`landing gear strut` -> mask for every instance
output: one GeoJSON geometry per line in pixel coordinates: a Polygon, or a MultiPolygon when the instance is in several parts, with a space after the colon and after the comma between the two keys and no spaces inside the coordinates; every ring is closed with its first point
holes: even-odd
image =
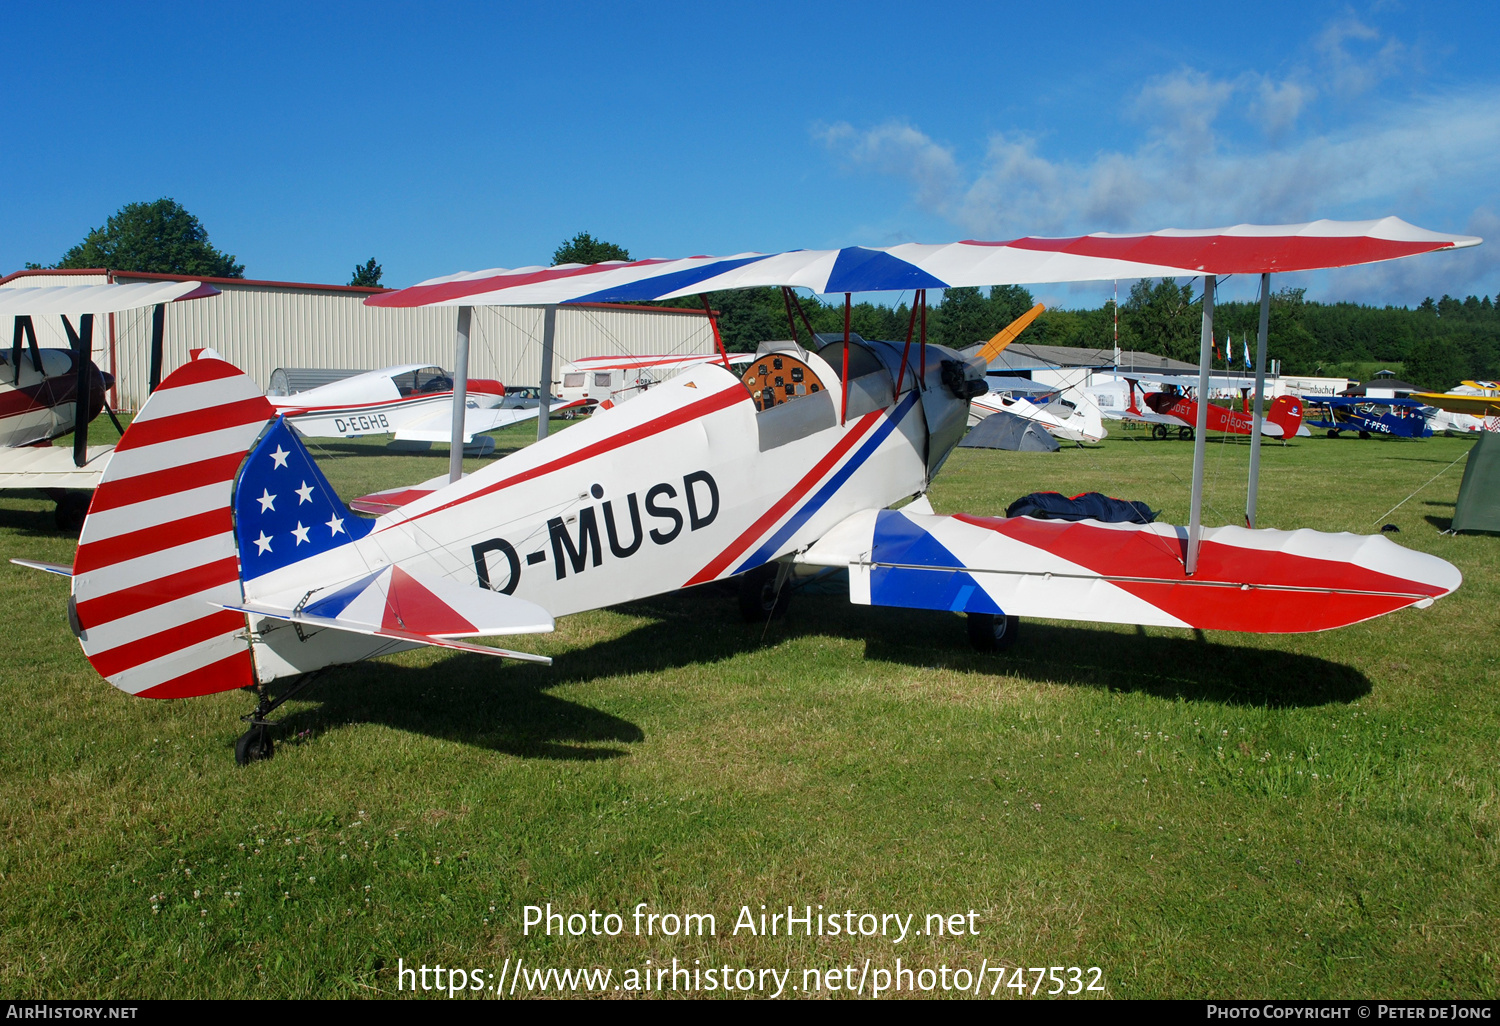
{"type": "Polygon", "coordinates": [[[242,719],[250,724],[249,729],[237,739],[235,747],[235,760],[238,765],[245,766],[258,761],[268,760],[274,756],[274,744],[270,729],[278,723],[267,719],[272,712],[302,691],[322,675],[322,670],[302,675],[280,696],[273,699],[266,684],[257,684],[254,690],[258,697],[256,709],[242,719]]]}
{"type": "Polygon", "coordinates": [[[970,642],[976,650],[986,652],[995,652],[1007,650],[1015,642],[1019,628],[1019,617],[972,612],[967,614],[967,629],[970,642]]]}
{"type": "Polygon", "coordinates": [[[765,623],[771,619],[785,617],[792,593],[788,581],[790,565],[771,561],[740,576],[738,597],[742,615],[748,623],[765,623]]]}

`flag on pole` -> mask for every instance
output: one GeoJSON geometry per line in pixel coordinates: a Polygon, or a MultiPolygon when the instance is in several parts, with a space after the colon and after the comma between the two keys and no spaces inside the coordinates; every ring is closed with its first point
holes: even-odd
{"type": "Polygon", "coordinates": [[[1245,368],[1247,371],[1252,369],[1252,363],[1250,349],[1248,342],[1248,336],[1242,332],[1242,340],[1244,344],[1244,356],[1245,368]]]}

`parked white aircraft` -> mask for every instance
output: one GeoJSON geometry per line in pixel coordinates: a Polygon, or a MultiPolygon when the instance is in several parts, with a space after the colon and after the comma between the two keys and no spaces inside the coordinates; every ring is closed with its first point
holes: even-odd
{"type": "MultiPolygon", "coordinates": [[[[434,443],[449,443],[453,413],[453,378],[440,367],[423,364],[406,364],[367,372],[287,396],[267,396],[268,401],[303,437],[356,438],[367,435],[393,434],[396,448],[425,448],[434,443]]],[[[483,435],[487,432],[537,418],[539,408],[500,408],[506,392],[503,383],[490,379],[468,379],[464,441],[466,454],[483,455],[494,450],[494,440],[483,435]]],[[[552,413],[579,404],[553,403],[552,413]]]]}
{"type": "MultiPolygon", "coordinates": [[[[1447,562],[1376,536],[1259,530],[934,514],[924,500],[893,511],[900,500],[924,494],[966,428],[971,399],[985,391],[985,362],[937,345],[858,341],[844,339],[808,349],[794,341],[763,345],[744,379],[711,362],[691,369],[611,412],[522,449],[371,521],[351,514],[290,428],[250,379],[222,360],[198,359],[172,374],[129,428],[85,523],[73,566],[47,568],[71,576],[71,617],[87,658],[115,686],[136,695],[170,699],[254,687],[261,699],[236,752],[242,762],[271,755],[267,715],[320,669],[423,644],[541,662],[549,659],[455,639],[552,630],[554,617],[737,576],[746,613],[762,617],[784,608],[782,585],[795,564],[847,568],[853,603],[968,613],[971,640],[992,650],[1014,639],[1018,616],[1261,632],[1319,631],[1433,601],[1460,586],[1461,574],[1447,562]],[[780,360],[784,386],[763,385],[758,363],[780,360]],[[283,676],[300,678],[274,700],[266,687],[283,676]],[[187,481],[173,476],[188,461],[204,469],[187,481]]],[[[1037,240],[762,254],[464,273],[366,299],[369,306],[520,305],[659,299],[728,288],[779,286],[846,294],[905,290],[973,285],[1314,269],[1475,245],[1479,239],[1439,235],[1393,220],[1037,240]]]]}
{"type": "Polygon", "coordinates": [[[1081,443],[1101,441],[1108,433],[1102,422],[1100,408],[1092,395],[1085,391],[1075,390],[1071,394],[1077,398],[1065,398],[1058,389],[1020,379],[990,378],[990,391],[971,400],[969,416],[971,426],[993,413],[1004,411],[1036,422],[1057,438],[1081,443]]]}

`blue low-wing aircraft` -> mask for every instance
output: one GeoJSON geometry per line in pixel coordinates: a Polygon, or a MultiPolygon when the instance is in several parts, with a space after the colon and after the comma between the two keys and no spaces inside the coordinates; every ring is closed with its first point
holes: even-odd
{"type": "Polygon", "coordinates": [[[1434,434],[1428,419],[1437,410],[1414,399],[1356,397],[1303,396],[1304,423],[1311,427],[1325,429],[1329,438],[1338,438],[1342,432],[1357,432],[1360,438],[1368,438],[1375,434],[1407,438],[1427,438],[1434,434]]]}

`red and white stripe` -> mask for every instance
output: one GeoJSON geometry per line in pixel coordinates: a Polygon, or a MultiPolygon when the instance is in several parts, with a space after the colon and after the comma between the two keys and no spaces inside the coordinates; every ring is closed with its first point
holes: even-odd
{"type": "Polygon", "coordinates": [[[244,614],[219,608],[243,600],[231,510],[234,481],[244,456],[275,412],[253,381],[225,361],[201,358],[182,367],[162,382],[122,437],[85,521],[74,565],[73,596],[83,651],[100,674],[125,692],[148,697],[173,698],[215,693],[256,683],[244,614]]]}

